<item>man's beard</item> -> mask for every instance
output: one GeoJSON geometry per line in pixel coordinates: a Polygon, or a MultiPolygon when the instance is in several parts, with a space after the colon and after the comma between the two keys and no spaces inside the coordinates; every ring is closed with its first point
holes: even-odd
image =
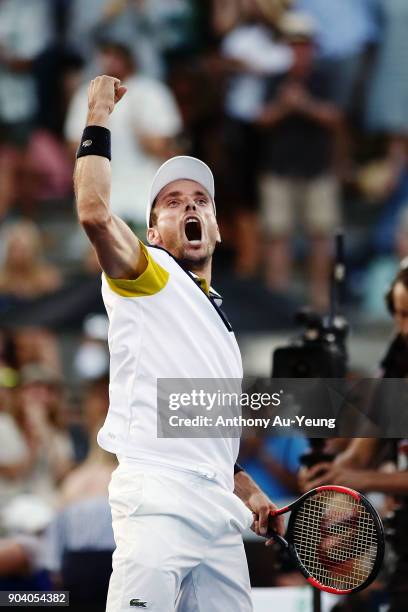
{"type": "Polygon", "coordinates": [[[201,270],[208,262],[211,258],[211,256],[207,255],[197,259],[193,259],[186,257],[178,258],[177,260],[180,266],[184,269],[190,271],[201,270]]]}

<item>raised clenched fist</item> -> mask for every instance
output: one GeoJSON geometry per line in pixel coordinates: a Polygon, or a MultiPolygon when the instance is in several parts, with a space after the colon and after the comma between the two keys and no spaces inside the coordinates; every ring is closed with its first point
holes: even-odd
{"type": "Polygon", "coordinates": [[[120,80],[110,76],[103,75],[97,77],[91,81],[88,91],[88,106],[91,113],[96,110],[105,111],[111,114],[115,106],[121,99],[127,91],[126,87],[122,86],[120,80]]]}

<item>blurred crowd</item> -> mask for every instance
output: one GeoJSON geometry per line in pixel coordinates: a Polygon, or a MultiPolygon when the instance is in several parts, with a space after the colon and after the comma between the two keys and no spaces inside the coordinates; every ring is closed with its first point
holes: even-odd
{"type": "Polygon", "coordinates": [[[2,0],[0,7],[0,217],[5,225],[23,217],[38,221],[47,202],[55,214],[72,200],[72,166],[87,113],[86,94],[89,79],[104,72],[125,81],[129,92],[112,118],[113,151],[112,206],[144,239],[144,210],[149,181],[160,163],[169,156],[182,152],[200,156],[213,167],[217,182],[217,201],[224,240],[222,253],[234,275],[256,279],[275,292],[306,292],[313,307],[322,310],[327,307],[327,282],[334,229],[343,225],[347,234],[350,271],[349,297],[375,318],[384,314],[376,310],[375,283],[379,278],[384,284],[396,259],[408,253],[404,240],[399,240],[399,220],[405,211],[408,180],[406,176],[407,84],[404,61],[408,9],[404,0],[215,0],[205,3],[192,0],[59,0],[2,0]]]}
{"type": "MultiPolygon", "coordinates": [[[[378,323],[388,316],[381,296],[408,251],[408,75],[404,59],[407,48],[408,4],[404,0],[11,0],[0,0],[0,534],[0,588],[36,589],[62,585],[77,592],[87,583],[80,597],[103,601],[104,581],[92,582],[92,575],[109,576],[113,546],[107,492],[116,459],[95,446],[96,433],[106,413],[108,398],[107,328],[99,295],[99,264],[77,225],[73,205],[72,174],[76,151],[87,116],[87,84],[97,74],[109,74],[125,82],[128,92],[112,115],[112,208],[145,240],[145,205],[150,182],[159,165],[172,154],[192,154],[206,161],[215,173],[218,215],[223,239],[216,261],[228,289],[245,302],[248,295],[273,309],[274,299],[307,300],[318,313],[327,310],[334,230],[342,226],[346,235],[347,303],[355,317],[378,323]]],[[[277,503],[295,497],[300,491],[297,475],[299,458],[308,445],[301,439],[248,438],[243,445],[242,462],[277,503]]]]}

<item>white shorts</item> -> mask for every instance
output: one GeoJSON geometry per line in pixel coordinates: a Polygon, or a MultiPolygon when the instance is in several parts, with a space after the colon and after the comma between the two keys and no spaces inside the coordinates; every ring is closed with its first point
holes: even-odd
{"type": "Polygon", "coordinates": [[[155,466],[136,465],[127,460],[122,460],[112,476],[109,493],[116,549],[113,555],[113,572],[110,580],[106,612],[123,612],[138,609],[146,609],[152,612],[252,612],[252,607],[247,563],[241,533],[252,524],[252,514],[239,498],[203,473],[188,472],[155,466]]]}

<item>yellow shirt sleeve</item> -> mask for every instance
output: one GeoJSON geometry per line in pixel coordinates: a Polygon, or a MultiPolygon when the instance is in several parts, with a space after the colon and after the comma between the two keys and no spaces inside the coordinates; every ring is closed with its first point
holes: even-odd
{"type": "Polygon", "coordinates": [[[115,279],[108,277],[105,273],[105,277],[111,290],[123,297],[145,297],[154,295],[163,289],[167,284],[169,277],[169,272],[157,263],[151,256],[145,245],[141,242],[139,242],[143,253],[146,258],[147,266],[143,273],[136,279],[115,279]]]}

